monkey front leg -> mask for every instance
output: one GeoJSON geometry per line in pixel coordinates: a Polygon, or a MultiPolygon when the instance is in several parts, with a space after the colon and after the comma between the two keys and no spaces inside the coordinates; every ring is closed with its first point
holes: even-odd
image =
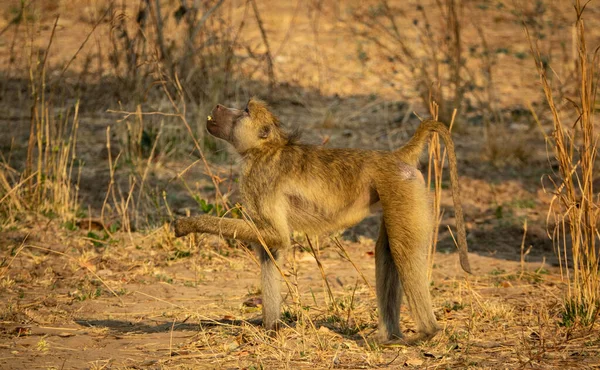
{"type": "Polygon", "coordinates": [[[180,218],[175,221],[174,227],[176,237],[181,237],[191,233],[209,233],[223,236],[224,238],[237,239],[253,243],[261,243],[260,237],[262,237],[262,241],[268,245],[277,245],[281,243],[281,236],[267,228],[258,226],[253,227],[245,220],[239,219],[223,218],[212,216],[205,215],[201,216],[180,218]]]}
{"type": "Polygon", "coordinates": [[[262,301],[263,327],[268,331],[272,331],[277,330],[280,318],[281,296],[281,289],[280,274],[276,265],[280,263],[280,259],[281,251],[277,249],[270,249],[271,256],[262,245],[255,244],[254,246],[259,258],[261,266],[261,279],[262,301]]]}
{"type": "Polygon", "coordinates": [[[239,219],[221,218],[205,215],[203,216],[180,218],[176,220],[174,225],[176,237],[181,237],[193,232],[217,234],[227,238],[238,239],[253,243],[260,260],[261,270],[261,279],[263,306],[263,324],[266,330],[276,330],[280,317],[281,298],[279,272],[276,265],[280,260],[280,250],[290,245],[287,237],[282,236],[273,229],[258,226],[253,228],[247,221],[239,219]],[[270,254],[265,250],[265,246],[269,247],[270,254]],[[259,233],[262,238],[263,242],[259,241],[259,233]]]}

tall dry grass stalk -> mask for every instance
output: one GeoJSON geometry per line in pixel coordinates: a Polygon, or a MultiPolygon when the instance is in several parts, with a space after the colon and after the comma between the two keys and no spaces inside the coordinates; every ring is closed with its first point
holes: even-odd
{"type": "Polygon", "coordinates": [[[597,82],[598,48],[591,54],[587,48],[583,15],[584,7],[579,0],[574,3],[576,14],[576,38],[578,81],[577,101],[568,99],[575,109],[574,122],[565,125],[553,96],[552,86],[546,73],[539,50],[527,33],[547,102],[552,113],[554,129],[552,134],[547,140],[558,163],[559,171],[549,176],[554,186],[553,196],[547,218],[548,224],[552,226],[551,235],[560,263],[562,275],[568,282],[563,319],[565,325],[580,323],[585,325],[593,323],[597,315],[600,302],[600,279],[598,253],[598,229],[600,198],[594,191],[594,165],[597,156],[598,136],[594,129],[593,119],[597,94],[597,82]]]}
{"type": "Polygon", "coordinates": [[[35,139],[31,156],[32,171],[22,173],[10,167],[8,163],[0,163],[0,212],[1,226],[14,222],[20,213],[26,211],[38,212],[53,218],[57,217],[64,221],[74,219],[79,206],[78,199],[79,180],[81,173],[80,162],[76,155],[77,134],[79,123],[78,118],[79,102],[77,102],[73,112],[67,111],[65,117],[56,119],[52,117],[47,106],[44,111],[33,118],[34,134],[35,139]]]}
{"type": "MultiPolygon", "coordinates": [[[[432,238],[428,251],[427,259],[428,263],[428,277],[431,281],[434,262],[434,257],[439,235],[439,226],[441,222],[443,214],[441,208],[442,186],[443,165],[446,155],[446,148],[442,152],[438,133],[433,134],[429,144],[428,153],[429,163],[428,168],[427,185],[430,190],[433,185],[434,192],[433,201],[433,212],[434,222],[432,238]]],[[[430,113],[433,119],[437,120],[439,115],[439,105],[434,101],[430,99],[430,113]]],[[[454,109],[448,130],[452,130],[457,111],[454,109]]]]}
{"type": "Polygon", "coordinates": [[[47,89],[47,61],[58,21],[57,17],[43,56],[36,52],[33,43],[30,47],[29,83],[31,99],[31,117],[25,169],[21,172],[10,167],[10,163],[5,160],[0,169],[0,220],[0,226],[8,224],[16,220],[20,212],[27,211],[37,212],[66,221],[74,219],[78,208],[78,193],[81,163],[76,154],[76,147],[79,124],[79,99],[73,107],[56,113],[47,89]]]}

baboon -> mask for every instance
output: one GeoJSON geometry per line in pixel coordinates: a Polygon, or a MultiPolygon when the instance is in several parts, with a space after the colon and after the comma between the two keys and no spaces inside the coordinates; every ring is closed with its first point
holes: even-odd
{"type": "Polygon", "coordinates": [[[207,130],[214,136],[229,142],[242,157],[240,189],[244,208],[254,225],[245,219],[222,218],[207,215],[176,219],[174,227],[177,238],[193,232],[210,233],[253,243],[260,260],[263,301],[263,325],[268,330],[276,329],[280,315],[281,300],[279,274],[274,263],[280,259],[282,251],[290,245],[290,232],[294,230],[311,234],[318,234],[342,229],[356,224],[380,206],[384,210],[375,252],[376,266],[376,284],[380,339],[385,342],[396,341],[406,343],[432,338],[439,329],[432,307],[426,270],[426,254],[433,230],[432,209],[422,174],[416,166],[430,132],[438,132],[445,142],[448,154],[458,235],[459,255],[462,268],[470,273],[463,216],[459,195],[459,186],[453,142],[447,129],[443,124],[432,120],[422,122],[408,143],[396,151],[327,148],[299,143],[282,129],[278,119],[261,100],[251,99],[243,110],[216,105],[208,119],[207,130]],[[401,298],[404,292],[419,333],[410,340],[403,340],[399,324],[401,298]]]}

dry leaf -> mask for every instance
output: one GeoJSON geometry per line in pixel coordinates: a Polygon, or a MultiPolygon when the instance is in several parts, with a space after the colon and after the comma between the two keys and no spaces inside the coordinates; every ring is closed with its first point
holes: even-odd
{"type": "Polygon", "coordinates": [[[416,358],[410,358],[412,359],[407,359],[404,364],[406,366],[410,366],[417,367],[422,365],[424,361],[422,359],[416,358]]]}
{"type": "Polygon", "coordinates": [[[325,326],[321,326],[318,330],[318,332],[323,333],[331,333],[331,330],[325,326]]]}
{"type": "Polygon", "coordinates": [[[423,355],[426,357],[438,359],[440,359],[444,356],[436,354],[435,354],[431,352],[423,352],[423,355]]]}

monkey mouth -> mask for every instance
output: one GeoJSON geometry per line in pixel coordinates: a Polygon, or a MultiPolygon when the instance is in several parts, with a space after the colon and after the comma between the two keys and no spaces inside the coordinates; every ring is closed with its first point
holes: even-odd
{"type": "Polygon", "coordinates": [[[207,131],[212,135],[218,138],[225,140],[230,136],[234,122],[237,117],[238,110],[230,108],[227,108],[221,105],[217,105],[210,113],[211,114],[207,117],[206,124],[207,131]]]}
{"type": "Polygon", "coordinates": [[[211,119],[207,119],[206,124],[207,131],[212,135],[218,138],[223,138],[224,134],[223,129],[224,131],[224,126],[220,124],[220,120],[218,119],[213,115],[212,115],[211,119]]]}
{"type": "Polygon", "coordinates": [[[215,112],[211,112],[211,115],[207,116],[206,124],[207,128],[211,128],[215,129],[219,126],[218,122],[220,121],[215,112]]]}
{"type": "Polygon", "coordinates": [[[206,124],[207,130],[208,130],[210,134],[215,135],[218,133],[219,126],[215,120],[214,119],[212,120],[207,120],[206,124]]]}

